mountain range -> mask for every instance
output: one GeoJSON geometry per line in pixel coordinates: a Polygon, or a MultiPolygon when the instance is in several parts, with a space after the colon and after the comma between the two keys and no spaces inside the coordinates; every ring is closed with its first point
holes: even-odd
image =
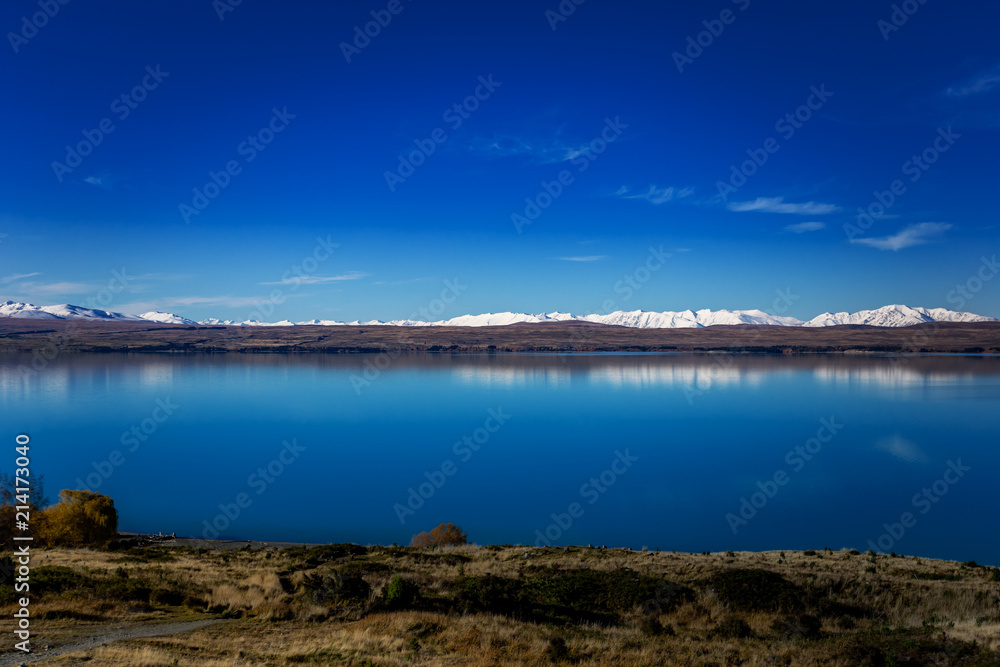
{"type": "Polygon", "coordinates": [[[805,322],[791,317],[774,315],[758,310],[642,311],[617,311],[603,315],[596,314],[580,316],[558,312],[535,314],[506,312],[459,316],[451,319],[432,322],[408,320],[342,322],[333,320],[283,321],[269,323],[250,320],[240,322],[211,318],[197,322],[174,314],[156,311],[133,315],[88,308],[67,304],[39,307],[32,304],[7,301],[0,305],[0,317],[58,320],[83,320],[142,321],[168,324],[256,326],[458,326],[475,327],[567,321],[577,321],[635,328],[696,328],[720,325],[754,324],[758,325],[820,327],[849,324],[883,327],[902,327],[931,322],[994,322],[996,318],[938,308],[931,309],[901,305],[888,305],[877,309],[854,312],[824,313],[805,322]]]}

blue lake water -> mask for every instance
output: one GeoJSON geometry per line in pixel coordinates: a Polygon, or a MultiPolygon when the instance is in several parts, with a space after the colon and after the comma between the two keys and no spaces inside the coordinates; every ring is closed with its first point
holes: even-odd
{"type": "Polygon", "coordinates": [[[407,543],[414,533],[454,521],[477,543],[597,544],[695,551],[869,547],[874,543],[884,551],[1000,564],[1000,536],[993,513],[1000,499],[1000,359],[971,356],[926,356],[897,359],[869,356],[736,357],[725,355],[403,355],[377,370],[374,355],[152,355],[62,354],[38,373],[25,373],[26,355],[0,355],[0,403],[8,452],[0,455],[0,470],[12,470],[16,433],[30,434],[33,472],[43,474],[52,500],[62,488],[90,488],[115,498],[121,530],[301,542],[407,543]]]}

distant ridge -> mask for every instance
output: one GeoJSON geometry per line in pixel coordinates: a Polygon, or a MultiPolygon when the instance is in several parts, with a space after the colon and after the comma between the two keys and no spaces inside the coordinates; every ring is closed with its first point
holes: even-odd
{"type": "Polygon", "coordinates": [[[257,326],[408,326],[413,327],[446,326],[478,327],[566,321],[577,321],[635,328],[698,328],[711,326],[748,324],[777,326],[820,327],[849,324],[882,327],[903,327],[930,322],[994,322],[996,318],[938,308],[929,309],[902,305],[890,305],[854,313],[824,313],[807,322],[790,317],[771,315],[759,310],[641,311],[618,311],[604,315],[597,314],[580,316],[558,312],[535,314],[506,312],[459,316],[451,319],[432,322],[408,320],[342,322],[333,320],[314,320],[295,322],[287,320],[270,323],[249,320],[241,322],[211,318],[197,322],[174,314],[157,311],[131,315],[65,304],[39,307],[31,304],[6,301],[0,305],[0,317],[42,319],[145,321],[171,324],[257,326]]]}

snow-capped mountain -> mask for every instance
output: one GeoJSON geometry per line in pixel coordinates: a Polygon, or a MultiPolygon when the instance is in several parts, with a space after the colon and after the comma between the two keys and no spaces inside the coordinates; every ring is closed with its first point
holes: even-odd
{"type": "Polygon", "coordinates": [[[929,309],[902,305],[890,305],[874,310],[867,310],[854,313],[825,313],[803,324],[810,327],[839,325],[846,324],[885,327],[901,327],[930,322],[969,322],[996,321],[995,318],[986,317],[970,313],[952,311],[942,308],[929,309]]]}
{"type": "Polygon", "coordinates": [[[141,319],[153,322],[172,324],[178,324],[195,325],[197,322],[177,315],[160,311],[151,311],[137,316],[141,319]]]}
{"type": "Polygon", "coordinates": [[[995,318],[938,308],[933,309],[895,305],[852,313],[825,313],[805,322],[792,317],[772,315],[759,310],[643,311],[618,311],[603,315],[594,314],[581,316],[558,312],[534,314],[508,312],[467,315],[431,322],[407,319],[384,321],[379,320],[343,322],[328,320],[261,322],[254,320],[238,321],[210,318],[197,322],[174,314],[157,311],[131,315],[81,307],[68,304],[40,307],[31,304],[6,301],[0,305],[0,318],[73,319],[144,321],[169,324],[243,326],[450,326],[477,327],[510,325],[514,324],[577,321],[635,328],[698,328],[712,326],[749,324],[758,325],[820,327],[849,324],[883,327],[901,327],[930,322],[982,322],[999,321],[995,318]]]}
{"type": "Polygon", "coordinates": [[[143,317],[88,308],[67,304],[39,307],[32,304],[7,301],[0,305],[0,317],[47,319],[69,319],[108,320],[126,320],[141,321],[143,317]]]}

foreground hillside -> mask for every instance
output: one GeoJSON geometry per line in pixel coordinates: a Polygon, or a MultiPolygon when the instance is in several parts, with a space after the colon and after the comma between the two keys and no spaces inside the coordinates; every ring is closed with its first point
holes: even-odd
{"type": "MultiPolygon", "coordinates": [[[[1000,570],[979,565],[843,551],[689,554],[575,547],[541,549],[509,546],[420,548],[334,546],[229,550],[159,547],[121,551],[57,548],[36,551],[31,576],[36,654],[28,657],[44,664],[105,666],[346,664],[351,665],[737,665],[1000,665],[1000,570]]],[[[0,665],[19,664],[26,657],[12,652],[9,643],[0,650],[0,665]]],[[[12,589],[5,585],[3,614],[12,610],[12,589]]]]}
{"type": "Polygon", "coordinates": [[[751,352],[839,352],[843,351],[1000,353],[1000,322],[937,322],[897,328],[846,325],[823,327],[786,327],[746,325],[677,329],[647,329],[574,322],[559,322],[483,327],[319,326],[271,327],[212,326],[78,320],[37,320],[0,318],[0,351],[37,351],[49,359],[64,351],[235,351],[370,352],[437,351],[481,352],[506,351],[560,352],[573,351],[692,351],[731,350],[751,352]]]}

